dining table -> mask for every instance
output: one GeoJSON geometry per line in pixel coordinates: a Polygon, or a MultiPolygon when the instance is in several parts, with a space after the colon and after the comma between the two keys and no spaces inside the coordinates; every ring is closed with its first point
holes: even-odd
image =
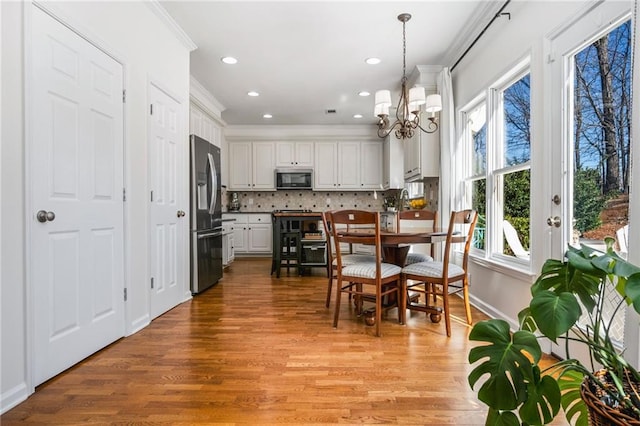
{"type": "MultiPolygon", "coordinates": [[[[387,263],[391,263],[401,267],[405,266],[407,256],[413,244],[431,244],[446,241],[448,230],[436,230],[431,231],[417,232],[406,232],[380,231],[380,237],[383,261],[387,263]]],[[[371,245],[370,238],[374,230],[369,228],[357,228],[343,231],[338,231],[344,242],[355,244],[362,244],[371,245]],[[364,237],[370,237],[366,240],[364,237]]],[[[402,310],[402,323],[405,323],[407,302],[405,298],[401,298],[400,304],[403,306],[398,306],[398,302],[392,293],[387,300],[383,301],[383,305],[385,310],[396,306],[402,310]]],[[[442,314],[442,308],[437,306],[427,306],[426,309],[430,311],[430,318],[432,322],[439,322],[442,314]]],[[[452,235],[452,242],[465,242],[465,237],[458,231],[454,231],[452,235]]],[[[409,298],[415,298],[417,302],[417,296],[408,295],[409,298]]]]}
{"type": "MultiPolygon", "coordinates": [[[[401,267],[405,266],[406,259],[412,245],[417,244],[430,244],[445,241],[447,236],[447,230],[433,230],[435,231],[413,232],[380,231],[380,238],[384,262],[394,264],[401,267]]],[[[371,245],[371,243],[364,241],[364,237],[370,237],[374,230],[367,228],[353,229],[347,231],[338,231],[341,237],[345,237],[343,241],[353,244],[360,244],[371,245]]],[[[459,236],[460,232],[454,232],[453,237],[453,242],[463,242],[465,237],[459,236]]]]}

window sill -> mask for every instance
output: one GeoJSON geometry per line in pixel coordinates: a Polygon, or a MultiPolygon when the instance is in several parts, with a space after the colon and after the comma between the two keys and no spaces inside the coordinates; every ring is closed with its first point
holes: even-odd
{"type": "Polygon", "coordinates": [[[513,260],[512,258],[505,256],[495,257],[488,259],[474,254],[470,254],[470,260],[477,265],[517,279],[529,283],[533,283],[538,275],[531,272],[530,264],[523,264],[513,260]]]}

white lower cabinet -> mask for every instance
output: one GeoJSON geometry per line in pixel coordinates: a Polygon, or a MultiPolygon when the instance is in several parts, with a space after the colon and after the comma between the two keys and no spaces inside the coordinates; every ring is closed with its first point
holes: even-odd
{"type": "Polygon", "coordinates": [[[234,244],[234,231],[233,226],[235,222],[223,222],[222,235],[222,247],[223,263],[223,267],[228,267],[233,261],[235,257],[234,244]]]}
{"type": "Polygon", "coordinates": [[[233,250],[234,254],[259,254],[270,255],[272,248],[272,233],[271,214],[265,213],[227,213],[222,217],[235,219],[233,223],[233,250]]]}

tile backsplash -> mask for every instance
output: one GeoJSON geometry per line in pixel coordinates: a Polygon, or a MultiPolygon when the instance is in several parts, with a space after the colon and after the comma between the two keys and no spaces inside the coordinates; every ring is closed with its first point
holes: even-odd
{"type": "MultiPolygon", "coordinates": [[[[320,191],[298,190],[258,191],[229,191],[223,188],[222,193],[222,207],[224,212],[228,211],[231,192],[237,192],[241,205],[240,212],[270,212],[277,209],[308,209],[314,211],[336,210],[343,209],[356,209],[376,211],[384,211],[384,197],[392,195],[398,196],[400,190],[374,191],[320,191]]],[[[425,179],[424,190],[428,209],[437,209],[438,185],[438,178],[425,179]]]]}

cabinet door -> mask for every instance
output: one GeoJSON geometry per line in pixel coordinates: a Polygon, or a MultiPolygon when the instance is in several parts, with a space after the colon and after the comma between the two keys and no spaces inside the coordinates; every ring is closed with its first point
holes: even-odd
{"type": "Polygon", "coordinates": [[[440,150],[439,143],[440,145],[439,131],[429,134],[422,132],[420,136],[421,138],[421,163],[420,167],[421,171],[421,177],[438,177],[440,169],[439,165],[440,163],[440,150]]]}
{"type": "Polygon", "coordinates": [[[202,134],[202,138],[210,142],[210,143],[214,143],[214,122],[207,114],[203,114],[202,119],[201,130],[202,134]]]}
{"type": "Polygon", "coordinates": [[[404,153],[403,142],[392,135],[390,135],[385,138],[383,145],[383,183],[384,189],[400,189],[404,188],[404,153]]]}
{"type": "Polygon", "coordinates": [[[405,170],[404,174],[405,180],[413,179],[420,175],[420,157],[421,159],[420,136],[416,133],[413,138],[404,140],[404,160],[405,170]]]}
{"type": "Polygon", "coordinates": [[[317,142],[315,145],[315,156],[314,179],[314,189],[337,189],[337,143],[333,142],[317,142]]]}
{"type": "Polygon", "coordinates": [[[360,189],[360,142],[338,142],[338,187],[341,189],[360,189]]]}
{"type": "Polygon", "coordinates": [[[229,190],[248,190],[252,188],[252,148],[250,142],[236,142],[228,144],[229,154],[229,190]]]}
{"type": "Polygon", "coordinates": [[[227,260],[228,264],[229,264],[233,262],[235,258],[235,245],[234,247],[235,238],[234,233],[232,233],[227,236],[227,260]]]}
{"type": "Polygon", "coordinates": [[[295,148],[295,142],[276,142],[276,167],[291,167],[295,166],[296,159],[295,148]]]}
{"type": "Polygon", "coordinates": [[[239,253],[244,253],[248,252],[248,245],[249,225],[246,223],[235,223],[233,227],[234,252],[239,253]]]}
{"type": "Polygon", "coordinates": [[[360,154],[361,162],[360,185],[361,189],[380,189],[383,181],[383,144],[377,140],[373,142],[362,142],[360,147],[361,155],[360,154]]]}
{"type": "Polygon", "coordinates": [[[248,251],[252,253],[256,252],[259,253],[269,253],[272,249],[272,229],[271,224],[249,224],[249,247],[248,251]]]}
{"type": "Polygon", "coordinates": [[[275,177],[274,173],[275,163],[275,142],[254,142],[252,151],[253,157],[253,178],[252,189],[259,190],[275,190],[275,177]]]}
{"type": "Polygon", "coordinates": [[[313,142],[296,142],[295,147],[295,166],[300,167],[314,167],[314,146],[313,142]]]}
{"type": "Polygon", "coordinates": [[[190,114],[189,118],[190,128],[190,134],[194,134],[198,136],[202,137],[201,125],[202,123],[202,114],[199,109],[198,109],[192,105],[190,107],[190,114]]]}

